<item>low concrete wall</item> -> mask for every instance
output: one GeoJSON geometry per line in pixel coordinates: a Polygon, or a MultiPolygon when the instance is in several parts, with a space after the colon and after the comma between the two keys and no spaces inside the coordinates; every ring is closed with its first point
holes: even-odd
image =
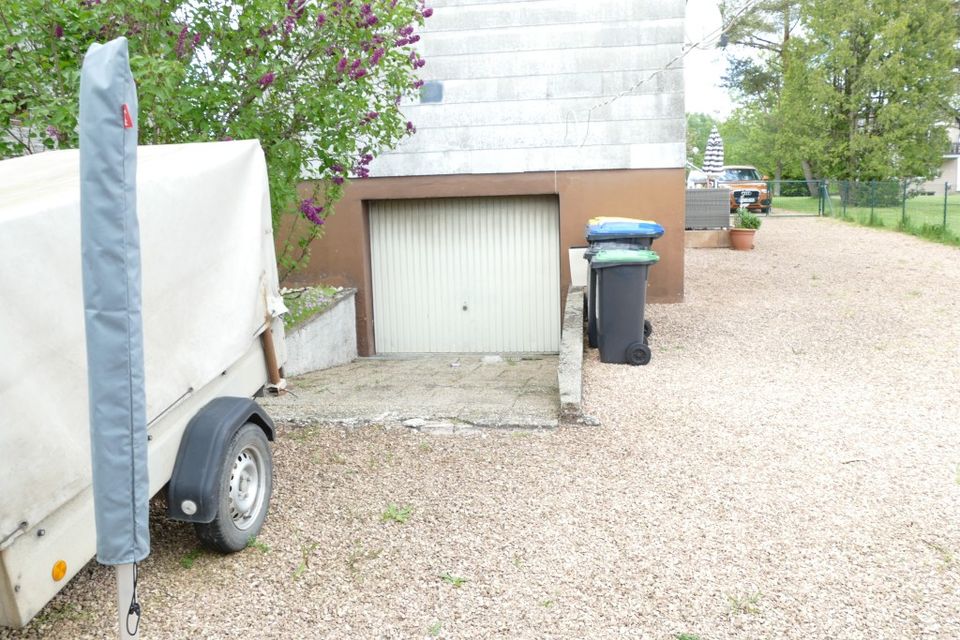
{"type": "Polygon", "coordinates": [[[729,230],[689,230],[685,231],[685,248],[730,248],[729,230]]]}
{"type": "Polygon", "coordinates": [[[284,367],[284,374],[288,377],[352,362],[358,356],[356,324],[355,289],[346,289],[337,294],[329,308],[289,332],[286,337],[287,361],[284,367]]]}
{"type": "Polygon", "coordinates": [[[560,413],[561,421],[569,422],[582,420],[582,369],[584,342],[584,287],[571,286],[567,294],[562,327],[558,369],[558,381],[560,401],[560,413]]]}

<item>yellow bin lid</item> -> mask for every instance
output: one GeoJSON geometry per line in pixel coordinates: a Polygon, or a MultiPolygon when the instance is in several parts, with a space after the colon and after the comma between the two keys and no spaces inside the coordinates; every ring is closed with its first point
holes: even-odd
{"type": "Polygon", "coordinates": [[[589,219],[588,225],[596,225],[611,222],[639,222],[656,224],[655,221],[649,220],[644,220],[626,217],[612,216],[600,216],[589,219]]]}

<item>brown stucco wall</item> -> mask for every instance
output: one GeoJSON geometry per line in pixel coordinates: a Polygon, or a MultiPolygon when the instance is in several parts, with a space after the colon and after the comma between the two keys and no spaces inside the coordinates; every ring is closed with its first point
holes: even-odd
{"type": "MultiPolygon", "coordinates": [[[[561,297],[565,296],[570,280],[567,248],[584,245],[584,226],[589,218],[598,215],[625,216],[654,219],[665,227],[665,235],[653,245],[662,260],[651,272],[648,300],[652,302],[680,302],[683,298],[684,213],[685,179],[683,169],[553,172],[495,175],[466,175],[378,178],[352,181],[336,208],[336,213],[327,220],[324,237],[314,242],[309,266],[287,278],[287,285],[325,283],[356,288],[358,348],[361,355],[375,354],[367,210],[366,202],[372,200],[448,197],[467,197],[557,194],[560,206],[561,297]]],[[[287,237],[282,229],[277,238],[287,237]]]]}

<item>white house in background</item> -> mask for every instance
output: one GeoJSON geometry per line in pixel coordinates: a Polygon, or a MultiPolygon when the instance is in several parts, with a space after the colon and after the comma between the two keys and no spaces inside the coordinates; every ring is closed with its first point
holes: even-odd
{"type": "Polygon", "coordinates": [[[953,194],[958,193],[958,185],[960,185],[960,128],[955,124],[948,127],[948,134],[950,141],[950,148],[943,156],[940,172],[937,178],[923,183],[921,190],[928,192],[932,192],[936,194],[944,194],[944,183],[948,183],[948,193],[953,194]]]}

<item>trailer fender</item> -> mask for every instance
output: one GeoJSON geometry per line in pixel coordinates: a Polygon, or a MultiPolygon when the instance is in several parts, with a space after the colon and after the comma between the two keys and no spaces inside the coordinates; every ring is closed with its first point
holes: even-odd
{"type": "Polygon", "coordinates": [[[247,423],[257,424],[270,442],[274,440],[275,426],[268,414],[252,399],[239,397],[221,397],[213,400],[203,407],[188,423],[181,440],[174,469],[168,486],[168,517],[174,520],[190,522],[209,523],[216,517],[221,487],[216,486],[221,462],[234,435],[247,423]]]}

